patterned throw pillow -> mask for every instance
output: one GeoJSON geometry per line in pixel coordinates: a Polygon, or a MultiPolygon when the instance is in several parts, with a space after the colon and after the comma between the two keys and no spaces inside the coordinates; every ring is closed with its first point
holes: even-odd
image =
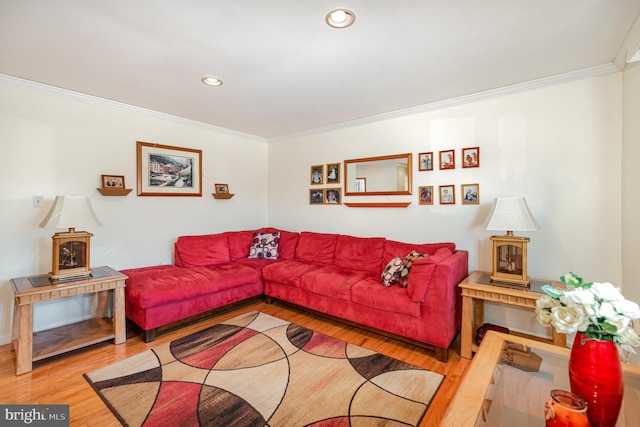
{"type": "Polygon", "coordinates": [[[254,237],[251,244],[248,258],[271,259],[277,259],[279,255],[278,248],[280,237],[280,232],[275,232],[273,233],[254,233],[254,237]]]}
{"type": "Polygon", "coordinates": [[[382,283],[386,286],[391,286],[392,283],[398,281],[401,272],[404,267],[404,261],[399,257],[395,257],[390,261],[382,272],[381,277],[382,283]]]}
{"type": "Polygon", "coordinates": [[[428,256],[428,254],[420,254],[414,250],[404,258],[403,263],[403,267],[400,273],[398,281],[402,287],[408,287],[408,276],[411,270],[414,261],[418,259],[423,258],[428,256]]]}

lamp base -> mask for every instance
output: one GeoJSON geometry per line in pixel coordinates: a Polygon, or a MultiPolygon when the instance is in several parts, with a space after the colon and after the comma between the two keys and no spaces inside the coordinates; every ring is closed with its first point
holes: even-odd
{"type": "Polygon", "coordinates": [[[57,233],[52,236],[53,249],[52,254],[52,270],[49,274],[49,280],[54,281],[76,279],[90,276],[92,273],[90,266],[90,239],[93,235],[90,233],[82,231],[77,232],[71,227],[68,232],[63,232],[57,233]]]}
{"type": "Polygon", "coordinates": [[[496,278],[490,275],[490,285],[505,287],[517,289],[529,289],[531,281],[529,280],[525,282],[521,281],[508,281],[501,278],[496,278]]]}

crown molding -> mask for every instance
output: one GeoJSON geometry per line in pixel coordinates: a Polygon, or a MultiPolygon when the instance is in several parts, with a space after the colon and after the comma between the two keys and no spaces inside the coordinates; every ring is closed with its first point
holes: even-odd
{"type": "Polygon", "coordinates": [[[268,142],[276,142],[296,138],[368,124],[392,119],[407,116],[443,109],[479,101],[511,94],[545,87],[582,79],[600,76],[621,71],[613,62],[601,65],[521,83],[440,101],[409,108],[339,123],[289,134],[268,138],[268,142]]]}
{"type": "Polygon", "coordinates": [[[85,102],[89,102],[123,111],[131,112],[149,117],[168,121],[184,125],[201,128],[207,130],[213,131],[231,136],[243,138],[266,143],[268,141],[266,138],[229,129],[185,118],[140,107],[74,91],[53,86],[20,78],[4,74],[0,74],[0,82],[7,83],[40,91],[52,93],[66,98],[85,102]]]}

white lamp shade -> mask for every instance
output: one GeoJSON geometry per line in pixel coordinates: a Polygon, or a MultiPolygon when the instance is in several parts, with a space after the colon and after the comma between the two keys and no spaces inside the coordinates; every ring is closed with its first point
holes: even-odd
{"type": "Polygon", "coordinates": [[[495,199],[491,210],[484,224],[487,230],[516,231],[534,231],[540,229],[540,227],[531,213],[524,197],[501,197],[495,199]]]}
{"type": "Polygon", "coordinates": [[[102,225],[100,221],[97,217],[92,207],[88,197],[80,196],[57,196],[51,209],[40,225],[41,228],[66,228],[89,227],[101,227],[102,225]]]}

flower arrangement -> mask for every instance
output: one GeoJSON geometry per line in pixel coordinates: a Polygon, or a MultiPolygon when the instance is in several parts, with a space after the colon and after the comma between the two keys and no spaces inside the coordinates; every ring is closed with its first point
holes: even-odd
{"type": "Polygon", "coordinates": [[[571,334],[577,332],[581,332],[590,339],[609,341],[613,341],[627,351],[635,353],[633,347],[640,346],[640,338],[633,327],[633,319],[640,319],[640,308],[637,303],[628,300],[623,297],[619,289],[610,283],[602,283],[584,282],[582,278],[571,272],[561,277],[561,281],[565,284],[566,288],[559,288],[549,285],[543,285],[542,289],[545,294],[536,301],[536,313],[538,321],[545,327],[553,326],[560,333],[571,334]]]}

